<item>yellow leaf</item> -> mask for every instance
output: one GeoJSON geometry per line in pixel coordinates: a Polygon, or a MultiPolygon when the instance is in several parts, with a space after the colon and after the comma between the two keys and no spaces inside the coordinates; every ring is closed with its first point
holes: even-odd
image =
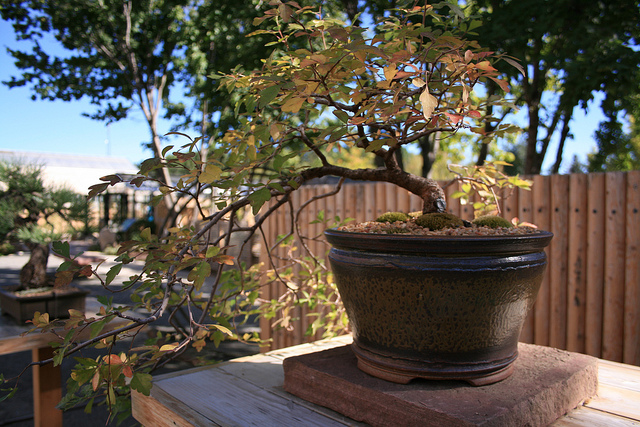
{"type": "Polygon", "coordinates": [[[233,333],[227,328],[221,325],[217,324],[215,324],[211,325],[225,334],[229,336],[233,336],[233,333]]]}
{"type": "Polygon", "coordinates": [[[419,78],[415,78],[412,80],[412,84],[417,87],[420,88],[426,85],[426,83],[423,79],[419,78]]]}
{"type": "Polygon", "coordinates": [[[390,64],[389,66],[384,68],[384,72],[385,78],[388,81],[392,80],[395,76],[397,72],[396,64],[390,64]]]}
{"type": "Polygon", "coordinates": [[[428,86],[425,85],[425,89],[422,93],[419,98],[422,107],[424,118],[429,120],[438,103],[437,99],[429,93],[428,86]]]}
{"type": "Polygon", "coordinates": [[[257,156],[257,150],[255,146],[256,145],[251,145],[247,147],[247,155],[251,161],[252,161],[256,160],[257,156]]]}
{"type": "Polygon", "coordinates": [[[293,97],[289,99],[282,105],[281,109],[283,112],[287,112],[296,113],[300,110],[305,100],[305,98],[303,98],[293,97]]]}
{"type": "Polygon", "coordinates": [[[177,343],[173,343],[171,344],[167,344],[163,345],[160,349],[161,352],[167,351],[171,351],[175,350],[178,346],[178,344],[177,343]]]}
{"type": "Polygon", "coordinates": [[[272,124],[269,129],[271,137],[275,140],[280,136],[281,131],[280,126],[276,124],[272,124]]]}
{"type": "Polygon", "coordinates": [[[204,184],[208,184],[213,182],[219,179],[222,171],[218,166],[211,164],[207,164],[204,171],[199,175],[198,181],[204,184]]]}

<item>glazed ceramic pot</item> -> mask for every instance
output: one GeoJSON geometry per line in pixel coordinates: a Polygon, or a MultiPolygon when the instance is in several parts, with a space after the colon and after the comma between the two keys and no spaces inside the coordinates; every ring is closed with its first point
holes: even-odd
{"type": "Polygon", "coordinates": [[[398,383],[406,383],[415,378],[454,380],[464,380],[474,385],[484,385],[499,381],[511,375],[517,355],[518,338],[525,319],[536,298],[547,262],[544,250],[552,238],[552,233],[541,231],[534,234],[502,236],[437,236],[387,235],[346,232],[331,229],[324,232],[332,247],[329,258],[338,288],[349,318],[354,340],[352,347],[360,369],[374,376],[398,383]]]}

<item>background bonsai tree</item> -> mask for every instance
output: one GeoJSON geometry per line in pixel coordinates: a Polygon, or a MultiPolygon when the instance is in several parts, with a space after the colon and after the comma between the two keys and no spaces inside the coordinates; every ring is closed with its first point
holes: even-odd
{"type": "Polygon", "coordinates": [[[0,161],[0,242],[17,245],[22,243],[30,250],[30,258],[20,273],[20,289],[36,288],[54,284],[52,278],[48,278],[46,273],[50,243],[70,232],[75,233],[74,227],[85,227],[88,215],[86,198],[67,189],[47,187],[43,181],[42,168],[36,165],[28,165],[15,162],[0,161]]]}
{"type": "MultiPolygon", "coordinates": [[[[91,325],[92,339],[82,342],[64,336],[53,360],[57,363],[89,345],[100,345],[110,352],[115,341],[139,334],[162,317],[176,327],[177,334],[157,334],[140,350],[131,349],[130,354],[93,359],[81,358],[67,391],[77,396],[67,402],[103,396],[114,409],[119,396],[125,396],[131,388],[148,395],[152,383],[149,373],[191,347],[200,350],[209,341],[216,345],[224,339],[254,340],[257,336],[238,334],[235,327],[264,306],[263,315],[272,319],[280,309],[285,326],[290,307],[277,304],[298,299],[285,294],[275,305],[259,299],[261,285],[277,279],[292,289],[306,289],[287,272],[275,268],[265,277],[258,266],[238,263],[239,254],[251,249],[254,234],[262,235],[263,221],[283,206],[302,184],[313,179],[331,175],[346,179],[391,182],[422,197],[425,213],[445,210],[444,193],[435,181],[403,171],[395,157],[401,148],[437,132],[443,137],[458,132],[470,132],[482,136],[484,144],[515,129],[496,120],[485,111],[497,111],[506,101],[496,94],[484,100],[473,89],[491,80],[506,93],[508,85],[497,77],[496,62],[518,65],[510,58],[481,48],[467,38],[480,23],[466,18],[461,9],[445,3],[435,6],[417,3],[391,11],[388,17],[369,29],[346,24],[293,2],[274,1],[264,17],[254,23],[265,27],[255,33],[273,37],[274,51],[258,71],[214,76],[233,102],[240,125],[209,144],[208,153],[199,152],[204,136],[185,140],[183,147],[166,146],[159,157],[146,160],[130,184],[139,186],[164,167],[183,171],[175,185],[160,181],[160,193],[152,202],[158,203],[169,194],[178,193],[192,198],[198,218],[158,236],[145,228],[137,239],[122,243],[114,266],[104,275],[92,270],[107,288],[125,265],[144,255],[143,272],[119,282],[134,293],[130,307],[115,306],[108,300],[98,316],[90,318],[76,312],[65,323],[66,329],[77,330],[91,325]],[[380,167],[353,169],[330,161],[341,150],[359,151],[362,157],[378,158],[380,167]],[[114,330],[105,329],[111,319],[126,319],[130,323],[114,330]],[[253,221],[240,223],[239,219],[254,214],[253,221]],[[177,318],[187,318],[187,325],[177,325],[177,318]],[[136,311],[145,315],[134,316],[127,314],[136,311]]],[[[319,261],[298,259],[293,261],[307,270],[306,282],[319,286],[327,270],[319,261]]],[[[296,230],[297,212],[292,212],[279,242],[263,242],[263,250],[270,251],[271,244],[289,243],[296,230]]],[[[124,181],[122,176],[110,175],[91,188],[90,197],[124,181]]],[[[36,326],[50,331],[57,324],[44,319],[33,319],[36,326]]],[[[329,290],[320,292],[327,303],[337,305],[329,290]]],[[[69,277],[73,266],[67,265],[64,277],[69,277]]]]}

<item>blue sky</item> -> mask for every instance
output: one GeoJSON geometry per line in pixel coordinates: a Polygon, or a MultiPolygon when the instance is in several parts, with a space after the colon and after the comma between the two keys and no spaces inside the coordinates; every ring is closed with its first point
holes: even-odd
{"type": "MultiPolygon", "coordinates": [[[[92,120],[82,116],[83,112],[93,113],[94,107],[86,100],[68,102],[32,101],[30,90],[26,87],[10,89],[0,84],[0,149],[106,156],[107,155],[124,157],[136,164],[152,155],[151,151],[142,148],[142,143],[149,141],[150,137],[147,125],[141,111],[134,111],[128,119],[112,124],[108,129],[105,123],[92,120]]],[[[569,167],[574,154],[585,160],[586,154],[595,150],[594,133],[602,116],[597,104],[591,106],[588,116],[581,110],[577,110],[572,125],[573,139],[566,144],[562,171],[569,167]]],[[[16,43],[11,24],[0,20],[0,81],[9,80],[10,76],[18,74],[10,56],[6,53],[6,46],[26,48],[26,43],[16,43]]],[[[549,150],[543,169],[548,168],[555,161],[555,144],[549,150]]],[[[169,131],[170,123],[160,120],[159,130],[162,135],[169,131]]]]}

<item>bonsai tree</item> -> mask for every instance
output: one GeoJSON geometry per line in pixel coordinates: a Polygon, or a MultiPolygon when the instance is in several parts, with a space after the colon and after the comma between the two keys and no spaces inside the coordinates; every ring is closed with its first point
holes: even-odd
{"type": "Polygon", "coordinates": [[[53,284],[46,274],[50,242],[62,238],[64,226],[73,230],[73,226],[85,225],[87,210],[86,198],[67,189],[46,187],[43,181],[42,168],[36,165],[30,165],[13,162],[0,161],[0,242],[26,245],[30,252],[30,258],[22,268],[20,274],[20,290],[38,288],[53,284]]]}
{"type": "MultiPolygon", "coordinates": [[[[102,314],[91,319],[75,312],[66,323],[66,329],[78,330],[91,324],[92,339],[81,343],[61,336],[62,344],[56,349],[55,363],[91,345],[105,346],[110,356],[94,360],[81,358],[68,389],[70,403],[102,395],[117,411],[119,398],[132,388],[148,395],[151,385],[150,372],[192,347],[199,351],[209,341],[216,345],[224,339],[257,340],[256,335],[238,335],[235,327],[257,312],[273,319],[276,310],[288,311],[278,303],[294,300],[289,294],[274,303],[259,300],[260,283],[276,279],[295,289],[290,270],[273,269],[266,279],[261,278],[259,265],[245,266],[229,253],[233,246],[240,254],[251,249],[254,234],[260,236],[264,220],[284,205],[301,185],[315,178],[333,175],[344,179],[391,182],[422,197],[424,213],[445,211],[444,190],[433,180],[404,172],[395,157],[401,148],[439,132],[442,138],[460,131],[478,135],[481,145],[516,129],[500,122],[487,112],[496,111],[507,101],[496,95],[484,99],[473,90],[490,80],[507,93],[508,88],[494,67],[501,62],[518,67],[509,56],[485,50],[469,39],[479,22],[467,19],[458,7],[444,3],[438,6],[417,3],[391,11],[389,16],[370,29],[347,24],[292,2],[271,1],[272,8],[254,23],[261,26],[255,33],[274,37],[269,45],[277,47],[259,70],[249,74],[236,73],[212,76],[233,101],[240,125],[212,143],[207,154],[198,151],[204,136],[192,139],[185,135],[185,145],[164,147],[161,158],[147,159],[130,185],[139,185],[148,180],[158,180],[161,193],[152,200],[155,204],[174,192],[192,197],[200,220],[169,229],[166,235],[158,236],[145,228],[137,239],[122,243],[115,264],[105,276],[94,272],[108,288],[123,267],[144,255],[143,273],[123,279],[124,288],[134,292],[130,307],[115,306],[105,299],[102,314]],[[120,355],[110,353],[114,342],[150,325],[161,318],[168,318],[178,334],[154,334],[141,351],[120,355]],[[379,159],[380,168],[353,169],[330,162],[331,154],[346,149],[379,159]],[[153,177],[161,167],[183,171],[175,186],[153,177]],[[131,323],[111,331],[105,329],[110,320],[127,319],[131,323]],[[145,309],[146,315],[137,317],[124,313],[129,308],[145,309]],[[241,223],[238,218],[256,215],[253,221],[241,223]],[[179,317],[187,317],[186,325],[176,323],[179,317]]],[[[316,283],[326,269],[316,261],[296,260],[307,271],[306,280],[316,283]]],[[[291,240],[298,217],[294,211],[278,242],[263,242],[264,250],[291,240]]],[[[91,197],[123,182],[123,177],[111,174],[90,189],[91,197]]],[[[41,318],[33,320],[37,327],[52,331],[58,323],[41,318]]],[[[75,267],[70,264],[64,266],[66,278],[75,267]]],[[[71,256],[60,244],[63,257],[71,256]]],[[[282,325],[291,317],[284,313],[282,325]]]]}

